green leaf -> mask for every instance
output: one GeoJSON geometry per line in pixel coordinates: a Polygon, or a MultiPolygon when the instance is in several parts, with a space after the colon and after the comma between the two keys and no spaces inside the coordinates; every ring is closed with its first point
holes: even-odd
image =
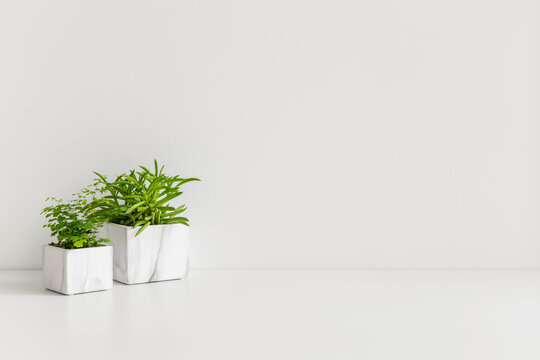
{"type": "Polygon", "coordinates": [[[167,213],[166,216],[169,217],[174,217],[174,216],[179,214],[183,212],[187,209],[183,204],[182,206],[175,210],[167,213]]]}
{"type": "Polygon", "coordinates": [[[180,192],[176,193],[172,193],[168,195],[164,198],[156,203],[157,206],[160,206],[165,204],[177,197],[181,195],[182,193],[183,192],[180,192]]]}
{"type": "Polygon", "coordinates": [[[141,220],[139,221],[133,225],[133,227],[137,227],[142,225],[146,223],[148,221],[144,220],[141,220]]]}
{"type": "Polygon", "coordinates": [[[126,213],[130,213],[131,212],[137,208],[145,203],[146,202],[142,201],[138,203],[129,208],[126,212],[126,213]]]}
{"type": "Polygon", "coordinates": [[[145,171],[145,172],[150,174],[151,172],[149,169],[143,166],[138,166],[145,171]]]}
{"type": "Polygon", "coordinates": [[[144,224],[137,232],[135,236],[137,236],[143,231],[150,225],[150,222],[148,222],[144,224]]]}
{"type": "Polygon", "coordinates": [[[95,171],[92,172],[99,177],[103,183],[107,183],[106,177],[100,174],[95,171]]]}
{"type": "Polygon", "coordinates": [[[175,217],[177,218],[172,218],[164,220],[163,223],[168,224],[172,224],[179,223],[189,226],[188,219],[183,217],[175,217]]]}
{"type": "Polygon", "coordinates": [[[73,242],[73,246],[77,248],[79,248],[83,247],[86,242],[86,240],[83,239],[73,242]]]}
{"type": "Polygon", "coordinates": [[[194,181],[201,181],[200,179],[196,178],[188,178],[186,179],[181,179],[177,180],[178,182],[177,186],[180,186],[186,183],[194,181]]]}

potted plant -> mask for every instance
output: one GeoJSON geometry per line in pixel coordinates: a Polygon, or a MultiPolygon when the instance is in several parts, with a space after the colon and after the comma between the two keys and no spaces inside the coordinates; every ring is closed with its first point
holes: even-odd
{"type": "Polygon", "coordinates": [[[42,227],[48,227],[56,241],[43,246],[43,280],[46,288],[67,295],[112,289],[112,256],[113,247],[103,244],[109,240],[98,236],[99,228],[105,219],[92,214],[93,210],[87,206],[88,198],[96,193],[96,188],[88,187],[83,189],[80,193],[74,194],[75,199],[67,202],[52,197],[45,200],[54,202],[43,210],[48,223],[42,227]]]}
{"type": "Polygon", "coordinates": [[[109,219],[101,230],[103,236],[110,239],[114,250],[113,279],[126,284],[133,284],[186,278],[189,268],[189,254],[188,219],[179,215],[186,210],[186,205],[172,206],[169,202],[181,195],[180,187],[186,183],[200,180],[196,178],[184,178],[166,175],[163,171],[164,165],[159,170],[157,161],[154,161],[154,172],[141,165],[139,171],[133,170],[116,177],[115,181],[109,182],[106,177],[96,172],[102,197],[93,201],[91,207],[96,210],[95,215],[109,219]]]}

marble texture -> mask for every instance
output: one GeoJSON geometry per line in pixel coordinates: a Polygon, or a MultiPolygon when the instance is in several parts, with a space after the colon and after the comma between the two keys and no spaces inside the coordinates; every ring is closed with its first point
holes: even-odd
{"type": "Polygon", "coordinates": [[[101,237],[110,239],[114,250],[114,259],[113,274],[114,280],[127,284],[134,284],[177,279],[186,278],[189,270],[189,246],[188,227],[182,224],[156,225],[149,226],[137,236],[135,235],[138,228],[110,223],[106,223],[101,230],[101,237]]]}
{"type": "Polygon", "coordinates": [[[113,248],[110,246],[76,249],[65,249],[47,245],[43,245],[43,280],[45,288],[67,295],[112,289],[112,270],[113,248]]]}

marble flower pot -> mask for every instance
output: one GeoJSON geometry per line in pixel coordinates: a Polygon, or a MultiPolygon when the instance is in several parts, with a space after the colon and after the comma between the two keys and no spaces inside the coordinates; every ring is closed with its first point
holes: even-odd
{"type": "Polygon", "coordinates": [[[139,228],[110,223],[105,223],[101,230],[101,237],[110,239],[110,243],[114,249],[114,257],[113,276],[114,280],[127,284],[135,284],[185,278],[189,270],[189,250],[188,227],[182,224],[154,225],[149,226],[137,236],[134,236],[139,228]]]}
{"type": "Polygon", "coordinates": [[[50,245],[43,245],[43,276],[44,286],[48,289],[64,294],[69,295],[111,289],[112,285],[113,249],[111,246],[105,246],[75,249],[66,249],[57,247],[50,245]]]}

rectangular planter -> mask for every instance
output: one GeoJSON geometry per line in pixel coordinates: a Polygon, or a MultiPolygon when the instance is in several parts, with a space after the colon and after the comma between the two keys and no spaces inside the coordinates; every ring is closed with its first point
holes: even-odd
{"type": "Polygon", "coordinates": [[[105,246],[75,249],[65,249],[49,245],[44,245],[43,250],[43,276],[44,286],[48,289],[67,295],[112,289],[113,248],[110,246],[105,246]]]}
{"type": "Polygon", "coordinates": [[[101,230],[100,236],[111,240],[110,244],[114,247],[114,257],[113,276],[114,280],[127,284],[135,284],[185,278],[189,270],[189,248],[188,227],[182,224],[154,225],[149,226],[136,237],[136,233],[139,228],[110,223],[106,223],[101,230]]]}

